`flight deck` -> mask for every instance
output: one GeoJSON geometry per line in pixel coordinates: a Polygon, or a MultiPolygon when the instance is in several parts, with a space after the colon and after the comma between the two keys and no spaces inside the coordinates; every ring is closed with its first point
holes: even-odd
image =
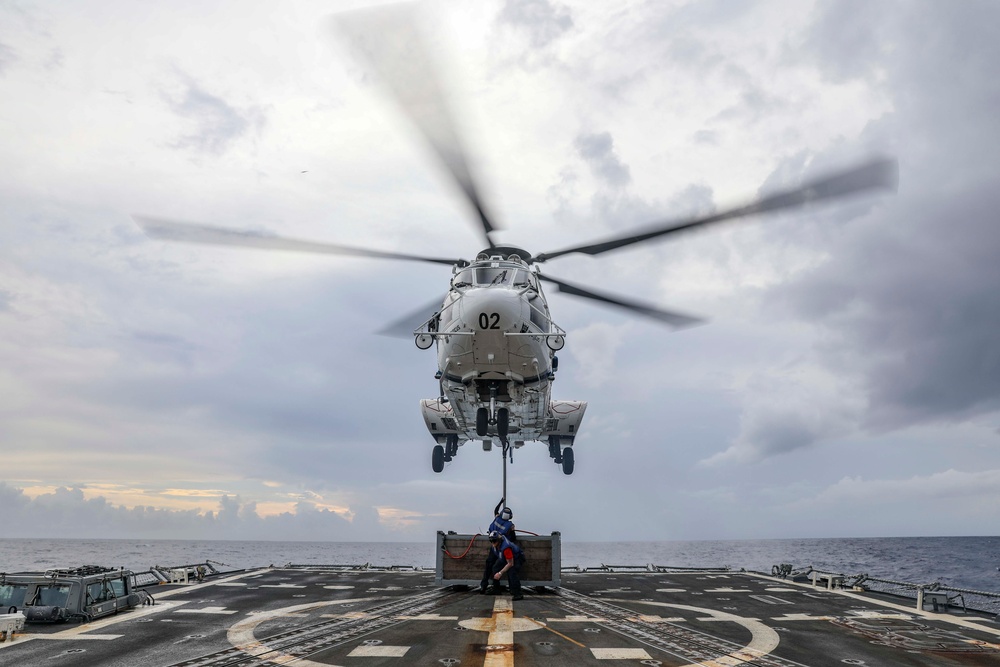
{"type": "Polygon", "coordinates": [[[512,601],[509,594],[483,595],[474,587],[436,584],[434,570],[337,565],[291,565],[208,576],[203,582],[171,583],[147,587],[155,602],[91,622],[32,623],[0,643],[0,665],[191,667],[254,665],[448,667],[623,665],[730,667],[743,664],[774,667],[852,665],[919,666],[1000,665],[1000,624],[992,614],[941,606],[938,611],[917,608],[911,599],[830,587],[832,583],[717,569],[671,571],[646,565],[596,571],[563,570],[559,587],[527,587],[523,600],[512,601]]]}

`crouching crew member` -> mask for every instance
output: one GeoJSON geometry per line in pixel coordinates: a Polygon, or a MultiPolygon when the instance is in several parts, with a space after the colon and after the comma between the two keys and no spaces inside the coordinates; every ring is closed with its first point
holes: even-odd
{"type": "Polygon", "coordinates": [[[520,572],[526,560],[523,551],[518,545],[494,531],[489,537],[495,557],[494,573],[487,592],[492,592],[497,582],[506,574],[508,579],[513,600],[520,600],[524,598],[521,592],[520,572]]]}
{"type": "MultiPolygon", "coordinates": [[[[502,498],[494,510],[494,518],[487,531],[487,535],[495,532],[515,543],[517,542],[515,527],[512,521],[512,510],[504,506],[506,498],[502,498]]],[[[490,580],[494,573],[497,556],[495,551],[491,548],[488,552],[480,587],[480,593],[485,593],[490,580]]]]}

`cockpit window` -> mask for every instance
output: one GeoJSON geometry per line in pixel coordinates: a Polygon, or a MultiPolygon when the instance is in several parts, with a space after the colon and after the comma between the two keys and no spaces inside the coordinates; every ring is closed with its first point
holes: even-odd
{"type": "Polygon", "coordinates": [[[452,283],[453,287],[459,288],[460,287],[470,287],[473,283],[473,273],[471,268],[465,268],[455,274],[452,283]]]}
{"type": "Polygon", "coordinates": [[[492,266],[482,266],[465,268],[457,272],[452,279],[452,287],[456,289],[474,286],[479,287],[502,286],[519,288],[528,287],[537,290],[537,281],[534,275],[527,269],[513,265],[506,265],[494,262],[492,266]]]}
{"type": "Polygon", "coordinates": [[[483,286],[504,285],[511,284],[511,280],[514,270],[505,268],[477,268],[475,271],[475,282],[477,286],[483,286]]]}
{"type": "Polygon", "coordinates": [[[478,286],[494,286],[499,285],[519,287],[528,286],[534,286],[534,278],[529,271],[510,266],[505,267],[479,268],[474,269],[475,273],[475,284],[478,286]]]}

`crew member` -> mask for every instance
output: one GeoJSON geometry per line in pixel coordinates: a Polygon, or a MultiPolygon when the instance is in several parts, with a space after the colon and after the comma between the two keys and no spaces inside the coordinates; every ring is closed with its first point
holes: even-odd
{"type": "MultiPolygon", "coordinates": [[[[516,543],[517,539],[514,525],[512,521],[512,510],[505,506],[505,498],[501,498],[494,510],[494,518],[487,531],[487,535],[496,532],[510,540],[516,543]]],[[[496,554],[491,547],[488,552],[480,587],[480,593],[486,593],[490,580],[495,571],[496,554]]]]}
{"type": "Polygon", "coordinates": [[[489,538],[492,546],[491,550],[494,554],[495,559],[494,572],[487,593],[491,592],[495,585],[506,572],[513,600],[520,600],[524,598],[521,592],[520,571],[526,560],[523,551],[518,545],[494,531],[490,533],[489,538]]]}
{"type": "Polygon", "coordinates": [[[514,525],[512,522],[512,510],[505,506],[505,498],[501,498],[494,510],[494,519],[487,530],[487,534],[494,531],[498,532],[512,541],[517,543],[517,538],[514,525]]]}

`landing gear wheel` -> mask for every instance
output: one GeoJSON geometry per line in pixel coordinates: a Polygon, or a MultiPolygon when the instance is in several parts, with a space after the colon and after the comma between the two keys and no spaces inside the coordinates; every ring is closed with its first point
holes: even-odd
{"type": "Polygon", "coordinates": [[[477,436],[486,436],[488,433],[489,411],[485,408],[479,408],[477,412],[476,427],[477,436]]]}
{"type": "Polygon", "coordinates": [[[499,408],[497,411],[497,433],[499,437],[504,438],[508,435],[509,429],[509,412],[507,408],[499,408]]]}
{"type": "Polygon", "coordinates": [[[443,446],[437,445],[433,447],[432,456],[432,468],[435,473],[439,473],[443,471],[445,459],[443,446]]]}
{"type": "Polygon", "coordinates": [[[568,447],[562,451],[562,468],[565,475],[572,475],[574,468],[574,453],[572,448],[568,447]]]}

